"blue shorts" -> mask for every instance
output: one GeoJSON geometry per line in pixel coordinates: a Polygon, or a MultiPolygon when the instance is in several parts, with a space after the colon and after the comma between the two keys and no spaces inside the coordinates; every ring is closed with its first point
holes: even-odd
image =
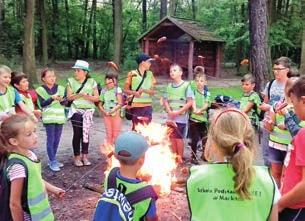
{"type": "Polygon", "coordinates": [[[177,125],[177,127],[171,127],[172,130],[170,134],[170,138],[177,139],[183,139],[184,137],[185,130],[186,126],[186,124],[182,123],[176,123],[177,125]]]}
{"type": "Polygon", "coordinates": [[[283,164],[285,158],[287,153],[287,151],[283,151],[278,149],[272,148],[274,147],[269,147],[268,155],[269,159],[270,162],[273,163],[279,164],[283,164]]]}

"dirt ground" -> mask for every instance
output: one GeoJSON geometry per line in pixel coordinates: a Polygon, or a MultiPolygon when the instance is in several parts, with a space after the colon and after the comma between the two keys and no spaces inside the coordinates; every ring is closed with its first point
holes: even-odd
{"type": "MultiPolygon", "coordinates": [[[[66,190],[66,194],[64,198],[60,200],[52,196],[50,198],[52,208],[55,214],[56,220],[61,221],[79,221],[92,220],[93,213],[100,194],[83,187],[86,185],[98,185],[102,183],[104,179],[104,172],[107,166],[107,161],[106,156],[102,155],[99,150],[99,145],[103,142],[105,135],[104,125],[101,118],[96,116],[94,119],[94,125],[90,135],[90,139],[89,156],[93,166],[76,168],[73,164],[72,137],[72,129],[71,122],[67,122],[64,127],[60,144],[57,155],[59,161],[65,164],[60,172],[52,172],[47,166],[47,159],[45,143],[46,139],[45,131],[41,123],[38,124],[39,145],[35,152],[42,161],[43,171],[43,177],[51,183],[66,190]]],[[[189,220],[189,214],[188,205],[184,188],[176,188],[168,196],[160,198],[157,202],[159,220],[166,221],[170,221],[189,220]]],[[[209,79],[209,85],[226,87],[239,84],[239,79],[231,76],[219,79],[213,78],[209,79]]],[[[153,121],[163,123],[165,122],[165,113],[154,113],[153,117],[153,121]]],[[[130,130],[131,126],[129,121],[124,121],[122,131],[130,130]]],[[[68,63],[65,68],[61,63],[62,69],[54,67],[61,72],[70,68],[72,64],[68,63]]],[[[162,79],[161,83],[165,83],[162,79]]]]}

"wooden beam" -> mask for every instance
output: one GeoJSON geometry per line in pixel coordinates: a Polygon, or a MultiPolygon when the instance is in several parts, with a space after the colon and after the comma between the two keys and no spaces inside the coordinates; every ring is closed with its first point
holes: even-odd
{"type": "Polygon", "coordinates": [[[144,52],[145,54],[149,54],[149,40],[145,40],[144,46],[145,44],[144,48],[144,52]]]}
{"type": "Polygon", "coordinates": [[[221,51],[222,47],[222,45],[221,44],[217,44],[216,53],[215,71],[215,77],[220,77],[221,67],[222,49],[221,51]]]}
{"type": "Polygon", "coordinates": [[[193,40],[189,42],[189,47],[188,62],[188,79],[193,79],[193,64],[194,48],[194,42],[193,40]]]}

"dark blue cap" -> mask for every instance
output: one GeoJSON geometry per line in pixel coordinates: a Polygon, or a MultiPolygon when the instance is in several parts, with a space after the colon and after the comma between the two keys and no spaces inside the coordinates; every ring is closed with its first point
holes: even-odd
{"type": "Polygon", "coordinates": [[[148,55],[143,53],[141,54],[136,58],[136,62],[139,64],[144,61],[152,61],[153,59],[148,55]]]}

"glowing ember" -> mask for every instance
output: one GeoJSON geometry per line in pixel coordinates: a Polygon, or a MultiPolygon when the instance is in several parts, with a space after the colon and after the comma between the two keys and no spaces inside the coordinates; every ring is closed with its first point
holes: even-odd
{"type": "MultiPolygon", "coordinates": [[[[175,160],[176,156],[171,152],[170,147],[170,143],[167,134],[167,127],[160,124],[155,123],[151,123],[147,125],[139,125],[134,129],[145,137],[146,137],[150,146],[146,153],[145,157],[145,161],[143,166],[139,172],[139,177],[148,178],[148,183],[152,185],[160,186],[160,191],[159,195],[166,195],[170,193],[171,189],[171,183],[175,182],[176,178],[173,172],[177,165],[175,160]]],[[[119,162],[112,155],[111,157],[109,167],[106,173],[108,173],[111,168],[119,166],[119,162]]],[[[109,152],[105,154],[109,157],[109,152]]]]}

